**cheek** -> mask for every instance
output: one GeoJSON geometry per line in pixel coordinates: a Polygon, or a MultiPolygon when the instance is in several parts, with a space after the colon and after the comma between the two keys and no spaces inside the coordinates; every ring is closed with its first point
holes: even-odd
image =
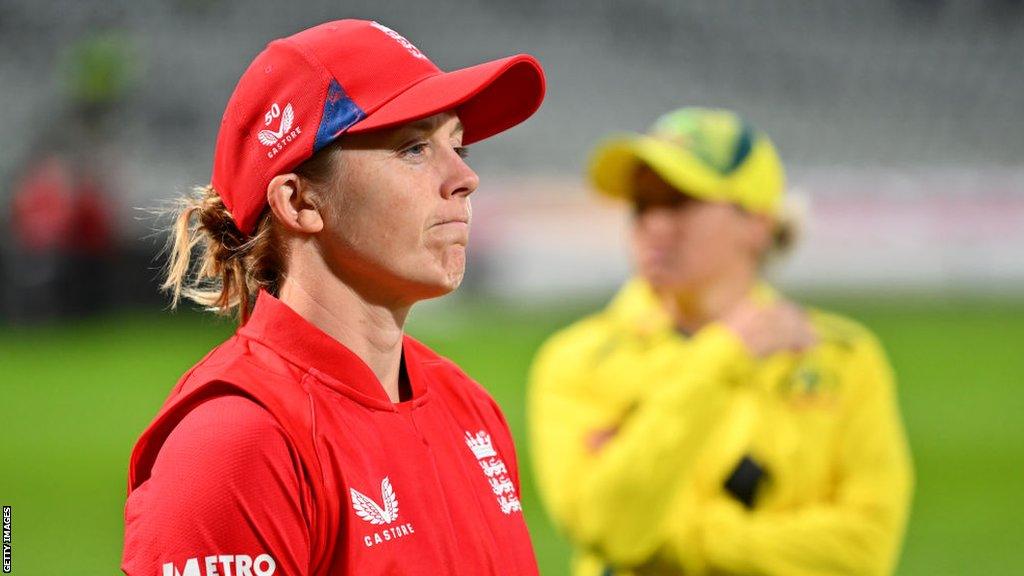
{"type": "Polygon", "coordinates": [[[359,259],[374,261],[379,265],[391,266],[415,251],[422,223],[416,219],[420,216],[405,193],[408,188],[395,180],[393,171],[385,172],[370,169],[362,171],[353,170],[342,182],[340,198],[332,211],[332,236],[343,249],[359,259]]]}
{"type": "Polygon", "coordinates": [[[456,232],[425,228],[434,210],[429,195],[414,184],[391,181],[388,190],[378,189],[379,194],[374,198],[366,198],[357,218],[352,218],[349,225],[361,233],[356,240],[358,249],[366,257],[373,260],[377,266],[396,276],[427,281],[440,274],[450,277],[456,268],[460,274],[465,261],[464,248],[452,245],[452,237],[456,232]]]}
{"type": "Polygon", "coordinates": [[[363,268],[382,278],[399,278],[406,282],[452,288],[461,280],[465,265],[464,245],[468,237],[468,232],[454,229],[426,229],[427,224],[435,215],[438,199],[431,189],[432,176],[397,164],[385,164],[383,169],[352,170],[340,185],[345,194],[333,226],[335,243],[343,248],[333,258],[340,263],[358,261],[363,268]]]}
{"type": "Polygon", "coordinates": [[[711,215],[699,215],[682,216],[675,237],[675,249],[677,268],[680,273],[686,276],[701,276],[710,273],[726,260],[733,249],[732,234],[726,223],[711,215]]]}
{"type": "Polygon", "coordinates": [[[745,253],[745,241],[742,228],[732,214],[726,214],[704,220],[693,231],[695,247],[700,246],[699,254],[694,255],[702,260],[703,266],[708,269],[715,269],[728,267],[745,253]]]}
{"type": "Polygon", "coordinates": [[[716,219],[712,218],[696,219],[686,229],[685,239],[687,243],[695,247],[699,247],[702,252],[712,251],[716,252],[721,251],[723,247],[729,243],[728,240],[729,234],[727,229],[723,228],[723,223],[716,219]]]}

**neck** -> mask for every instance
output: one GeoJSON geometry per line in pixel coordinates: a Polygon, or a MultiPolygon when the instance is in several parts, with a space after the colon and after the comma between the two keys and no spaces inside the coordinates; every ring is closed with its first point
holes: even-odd
{"type": "Polygon", "coordinates": [[[657,293],[677,329],[687,334],[693,334],[706,325],[721,318],[741,300],[749,294],[756,281],[756,277],[753,273],[735,274],[702,287],[679,289],[658,289],[657,293]]]}
{"type": "Polygon", "coordinates": [[[308,321],[352,351],[370,367],[392,402],[400,402],[400,380],[404,326],[410,307],[391,307],[370,301],[356,290],[333,275],[315,274],[300,269],[291,270],[281,286],[279,299],[308,321]]]}

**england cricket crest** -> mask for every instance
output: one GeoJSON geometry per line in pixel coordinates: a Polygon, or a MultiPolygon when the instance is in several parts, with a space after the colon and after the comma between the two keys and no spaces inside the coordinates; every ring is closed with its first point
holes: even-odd
{"type": "Polygon", "coordinates": [[[522,511],[520,500],[516,494],[516,489],[509,475],[505,464],[494,449],[490,435],[481,429],[474,435],[467,431],[465,433],[465,440],[467,447],[471,450],[488,482],[502,512],[507,515],[522,511]]]}

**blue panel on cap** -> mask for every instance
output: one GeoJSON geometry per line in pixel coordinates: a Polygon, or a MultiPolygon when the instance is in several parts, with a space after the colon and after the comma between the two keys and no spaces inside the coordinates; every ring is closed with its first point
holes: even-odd
{"type": "Polygon", "coordinates": [[[754,129],[743,121],[741,130],[730,165],[723,171],[723,174],[729,174],[738,168],[747,158],[752,150],[755,137],[754,129]]]}
{"type": "Polygon", "coordinates": [[[317,132],[313,148],[314,152],[318,151],[338,137],[353,125],[366,117],[364,112],[345,92],[339,83],[332,79],[328,91],[321,122],[317,132]]]}

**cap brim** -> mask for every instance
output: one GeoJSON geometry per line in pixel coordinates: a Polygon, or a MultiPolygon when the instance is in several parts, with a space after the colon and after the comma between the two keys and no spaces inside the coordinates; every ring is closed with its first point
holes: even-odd
{"type": "Polygon", "coordinates": [[[591,183],[599,193],[618,198],[631,199],[635,192],[634,182],[637,168],[641,165],[647,165],[664,180],[682,193],[701,199],[713,201],[723,200],[722,179],[694,156],[679,146],[661,139],[639,134],[624,134],[607,140],[600,144],[591,155],[588,171],[591,183]]]}
{"type": "Polygon", "coordinates": [[[479,141],[508,129],[526,120],[541,106],[545,91],[545,78],[540,64],[532,56],[520,54],[454,71],[431,76],[415,84],[367,115],[365,119],[352,126],[347,132],[355,133],[387,128],[450,110],[458,114],[464,128],[463,143],[468,144],[479,141]]]}

